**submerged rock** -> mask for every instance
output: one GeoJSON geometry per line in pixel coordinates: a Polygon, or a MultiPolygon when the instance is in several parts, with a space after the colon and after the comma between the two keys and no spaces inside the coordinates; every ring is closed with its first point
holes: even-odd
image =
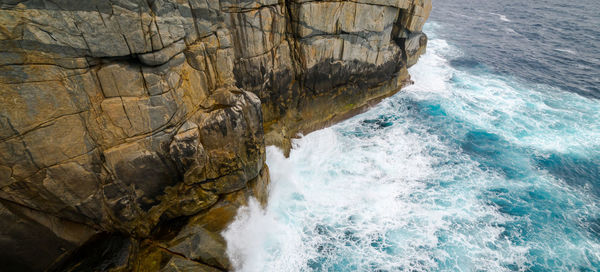
{"type": "Polygon", "coordinates": [[[1,246],[12,251],[0,254],[0,265],[10,271],[42,271],[62,255],[61,261],[53,267],[93,267],[98,270],[126,270],[146,266],[148,271],[187,269],[228,269],[230,265],[225,255],[225,245],[220,233],[235,216],[237,209],[252,196],[266,202],[268,178],[265,162],[265,144],[275,144],[289,151],[291,138],[339,121],[392,94],[410,82],[407,70],[425,50],[427,40],[421,29],[431,10],[431,0],[372,0],[328,2],[295,1],[116,1],[1,1],[0,6],[0,197],[1,246]],[[155,237],[172,220],[186,222],[181,229],[155,237]],[[114,252],[117,245],[128,248],[119,256],[98,255],[95,249],[104,247],[114,252]],[[91,239],[99,232],[111,237],[107,242],[91,239]]]}

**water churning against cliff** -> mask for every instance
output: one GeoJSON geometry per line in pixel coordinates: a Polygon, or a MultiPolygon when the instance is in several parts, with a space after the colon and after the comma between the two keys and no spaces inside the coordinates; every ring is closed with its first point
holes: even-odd
{"type": "Polygon", "coordinates": [[[430,37],[427,54],[410,71],[415,84],[365,113],[329,128],[314,132],[294,142],[294,148],[287,160],[275,147],[267,149],[272,181],[268,206],[263,211],[256,202],[240,211],[237,219],[224,234],[228,241],[228,252],[238,271],[430,271],[434,270],[469,271],[597,271],[600,267],[600,115],[600,101],[547,85],[530,83],[510,75],[494,73],[483,65],[464,65],[466,53],[435,33],[445,33],[444,24],[432,22],[425,28],[430,37]]]}

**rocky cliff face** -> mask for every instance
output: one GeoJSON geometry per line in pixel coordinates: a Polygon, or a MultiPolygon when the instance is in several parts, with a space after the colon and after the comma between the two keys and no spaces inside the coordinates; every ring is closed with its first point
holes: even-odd
{"type": "Polygon", "coordinates": [[[0,0],[0,246],[0,264],[4,270],[24,271],[63,270],[219,271],[230,269],[221,232],[233,218],[238,207],[247,203],[249,197],[256,197],[264,203],[269,182],[264,149],[265,144],[274,144],[289,150],[290,138],[336,122],[393,93],[410,82],[406,68],[416,62],[425,49],[426,36],[420,31],[431,9],[431,0],[368,0],[346,1],[266,0],[88,0],[0,0]]]}

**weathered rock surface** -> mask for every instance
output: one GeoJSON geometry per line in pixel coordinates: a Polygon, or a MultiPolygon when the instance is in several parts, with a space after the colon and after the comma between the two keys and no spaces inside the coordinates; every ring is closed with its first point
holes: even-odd
{"type": "Polygon", "coordinates": [[[235,216],[236,210],[252,196],[266,201],[268,179],[264,148],[265,144],[274,144],[289,150],[291,138],[338,121],[396,92],[410,81],[406,68],[414,64],[425,49],[427,39],[421,30],[431,8],[431,0],[359,0],[355,1],[259,0],[148,0],[81,1],[77,0],[0,0],[0,244],[4,250],[0,254],[2,271],[41,271],[53,264],[55,270],[219,271],[229,268],[229,262],[224,254],[226,245],[220,233],[235,216]]]}

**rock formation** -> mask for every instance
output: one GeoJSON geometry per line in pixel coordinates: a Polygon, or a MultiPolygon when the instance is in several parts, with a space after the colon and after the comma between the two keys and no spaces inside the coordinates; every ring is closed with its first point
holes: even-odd
{"type": "Polygon", "coordinates": [[[220,233],[234,217],[238,208],[254,196],[265,204],[269,179],[265,159],[265,144],[275,144],[289,151],[291,138],[341,120],[394,93],[410,82],[407,70],[425,50],[426,37],[421,30],[431,8],[431,0],[354,0],[350,1],[264,0],[0,0],[0,246],[0,267],[5,271],[219,271],[231,268],[220,233]]]}

